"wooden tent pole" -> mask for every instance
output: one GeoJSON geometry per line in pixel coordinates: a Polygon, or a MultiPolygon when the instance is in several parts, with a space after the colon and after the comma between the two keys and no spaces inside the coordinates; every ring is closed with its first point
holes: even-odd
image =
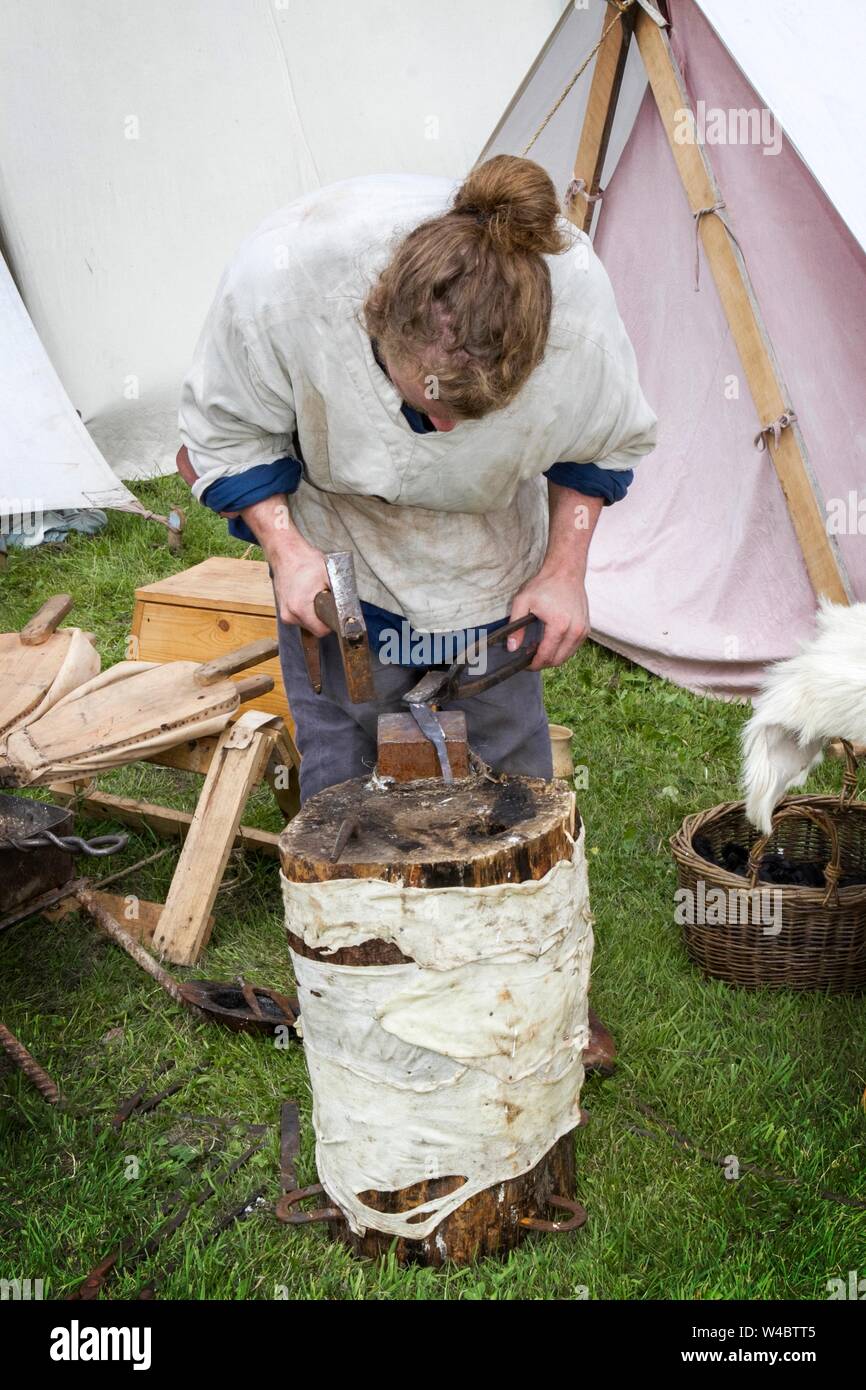
{"type": "Polygon", "coordinates": [[[573,173],[574,181],[583,181],[583,191],[575,194],[564,214],[582,231],[589,234],[593,219],[595,204],[586,197],[598,194],[604,164],[635,20],[635,7],[621,15],[619,22],[610,27],[607,8],[602,13],[602,39],[595,63],[573,173]]]}
{"type": "MultiPolygon", "coordinates": [[[[712,212],[700,217],[698,231],[762,426],[776,420],[797,403],[789,398],[740,249],[727,230],[721,217],[712,212]]],[[[776,444],[770,434],[767,446],[781,485],[815,594],[843,604],[850,602],[850,590],[837,546],[827,530],[819,486],[809,462],[799,425],[795,422],[782,429],[776,444]]],[[[689,97],[666,33],[643,11],[639,12],[635,28],[636,39],[676,165],[693,214],[724,201],[703,146],[698,141],[679,143],[674,134],[685,110],[692,110],[689,97]]]]}

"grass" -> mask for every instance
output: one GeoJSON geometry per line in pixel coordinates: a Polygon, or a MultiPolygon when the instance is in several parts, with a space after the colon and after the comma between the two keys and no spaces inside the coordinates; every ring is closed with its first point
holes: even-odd
{"type": "MultiPolygon", "coordinates": [[[[684,693],[590,644],[565,669],[547,676],[549,719],[575,728],[575,759],[588,773],[578,799],[587,829],[597,941],[592,1000],[622,1048],[617,1076],[586,1083],[589,1126],[577,1132],[578,1194],[590,1213],[585,1229],[571,1237],[532,1237],[504,1263],[487,1261],[463,1270],[399,1269],[392,1260],[356,1262],[317,1228],[295,1232],[276,1223],[279,1103],[295,1095],[302,1111],[301,1183],[315,1181],[308,1084],[302,1051],[195,1023],[82,916],[23,924],[0,936],[5,1021],[60,1083],[73,1105],[67,1114],[48,1108],[9,1065],[0,1073],[0,1278],[43,1279],[46,1297],[62,1297],[128,1232],[144,1239],[158,1227],[160,1202],[180,1187],[198,1191],[215,1156],[213,1130],[188,1116],[219,1115],[271,1126],[265,1149],[150,1259],[111,1278],[112,1296],[131,1296],[150,1278],[163,1298],[500,1299],[716,1299],[825,1298],[827,1279],[866,1268],[866,1211],[821,1197],[822,1189],[864,1198],[864,1004],[847,998],[746,993],[704,980],[686,959],[672,912],[674,874],[666,839],[690,811],[736,796],[737,738],[745,711],[684,693]],[[119,1100],[141,1084],[156,1092],[173,1079],[154,1075],[168,1057],[189,1084],[147,1116],[133,1116],[117,1136],[107,1124],[119,1100]],[[736,1181],[672,1139],[660,1119],[713,1153],[778,1174],[779,1180],[746,1172],[736,1181]],[[267,1201],[211,1243],[204,1240],[218,1214],[261,1187],[267,1201]]],[[[183,555],[171,557],[158,527],[115,513],[103,534],[34,553],[14,553],[0,579],[0,631],[16,627],[53,591],[75,594],[74,621],[96,632],[104,665],[123,657],[135,587],[215,553],[240,553],[217,519],[198,507],[192,511],[183,555]]],[[[250,859],[233,863],[217,903],[217,926],[197,973],[215,979],[239,973],[284,990],[291,985],[275,866],[250,859]]],[[[105,786],[189,807],[194,791],[185,775],[137,768],[113,774],[105,786]]],[[[144,898],[164,898],[174,860],[167,856],[125,885],[144,898]]],[[[138,488],[142,499],[157,512],[183,500],[181,483],[165,480],[138,488]]],[[[141,833],[111,869],[160,848],[155,838],[141,833]]],[[[248,819],[277,830],[277,813],[263,795],[248,819]]],[[[838,785],[836,766],[822,769],[810,786],[838,785]]],[[[239,1128],[230,1133],[227,1156],[239,1155],[247,1141],[239,1128]]]]}

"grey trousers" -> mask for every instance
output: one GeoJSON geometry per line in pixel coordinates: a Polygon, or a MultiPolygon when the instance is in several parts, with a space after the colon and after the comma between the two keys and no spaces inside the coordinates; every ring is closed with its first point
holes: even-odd
{"type": "MultiPolygon", "coordinates": [[[[372,657],[377,703],[352,704],[348,699],[337,637],[330,634],[321,641],[322,694],[315,695],[310,684],[297,627],[279,623],[280,660],[288,702],[296,725],[295,741],[301,754],[300,789],[302,801],[327,787],[354,777],[369,776],[376,763],[376,728],[378,714],[406,710],[399,698],[421,678],[423,670],[384,664],[372,657]]],[[[463,701],[452,701],[447,708],[465,711],[470,746],[494,771],[550,778],[552,774],[551,752],[540,672],[521,671],[492,689],[463,701]]],[[[491,672],[510,658],[504,643],[488,648],[487,669],[491,672]]],[[[538,623],[527,629],[526,641],[535,641],[540,635],[538,623]]]]}

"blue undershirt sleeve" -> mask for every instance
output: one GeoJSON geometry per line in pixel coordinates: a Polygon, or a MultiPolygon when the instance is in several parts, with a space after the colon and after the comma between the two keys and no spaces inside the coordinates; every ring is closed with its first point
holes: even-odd
{"type": "Polygon", "coordinates": [[[613,470],[601,468],[591,463],[558,462],[545,472],[545,476],[554,484],[572,489],[587,496],[601,497],[607,506],[624,498],[634,476],[633,470],[613,470]]]}
{"type": "MultiPolygon", "coordinates": [[[[202,494],[201,501],[215,512],[240,511],[270,496],[294,493],[298,488],[302,474],[302,464],[294,458],[285,457],[268,464],[255,465],[241,473],[224,477],[215,481],[202,494]]],[[[228,533],[242,542],[258,544],[257,538],[241,517],[228,518],[228,533]]]]}

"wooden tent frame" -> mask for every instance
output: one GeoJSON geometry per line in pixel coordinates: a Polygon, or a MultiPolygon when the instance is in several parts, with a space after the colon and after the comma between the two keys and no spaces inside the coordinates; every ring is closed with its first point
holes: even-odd
{"type": "Polygon", "coordinates": [[[775,434],[767,427],[791,411],[792,404],[740,249],[717,210],[725,204],[704,146],[697,142],[677,144],[675,133],[678,114],[693,108],[667,33],[635,0],[617,3],[619,22],[610,23],[613,4],[608,0],[572,177],[581,183],[565,213],[582,232],[590,228],[631,38],[635,37],[648,80],[700,238],[759,418],[759,426],[781,486],[812,587],[817,595],[845,605],[852,601],[852,591],[835,538],[828,533],[818,482],[810,463],[798,421],[794,419],[775,434]]]}

